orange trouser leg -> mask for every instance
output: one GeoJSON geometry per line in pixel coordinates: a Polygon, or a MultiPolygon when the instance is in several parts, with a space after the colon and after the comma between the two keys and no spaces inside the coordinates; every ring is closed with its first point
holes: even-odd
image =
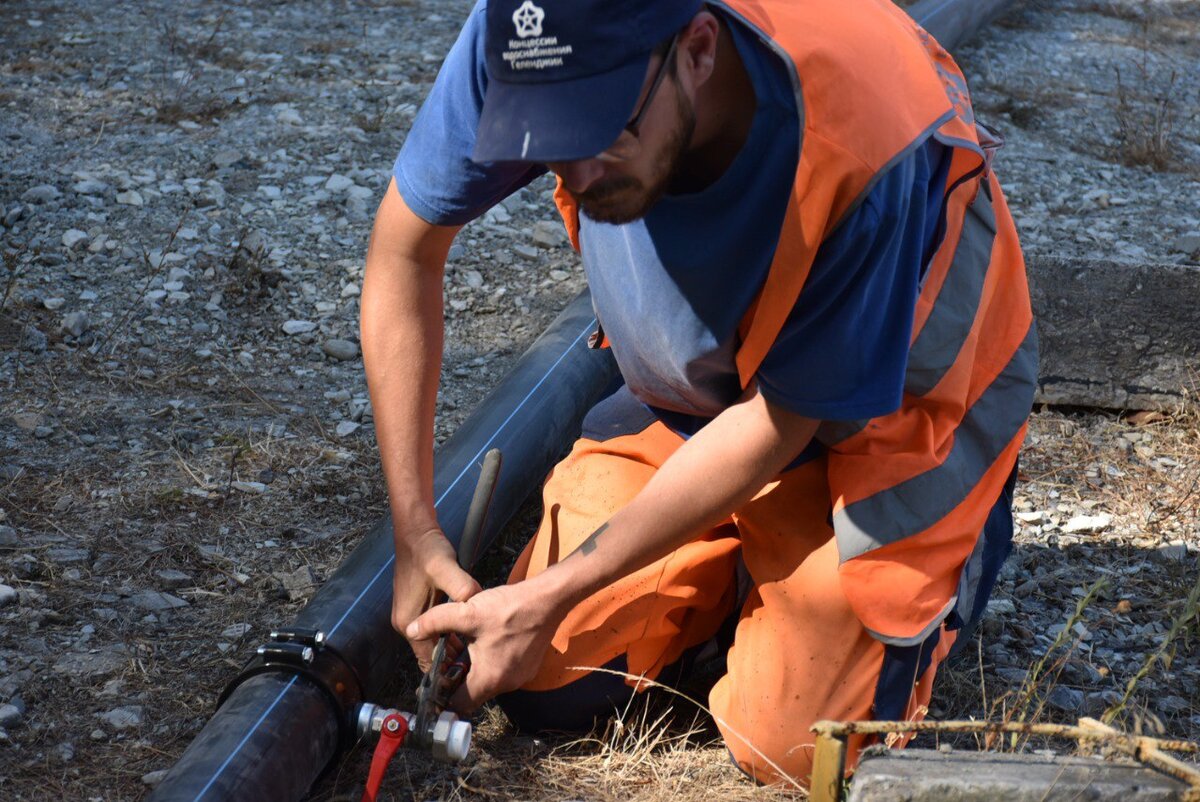
{"type": "MultiPolygon", "coordinates": [[[[828,520],[830,505],[823,458],[794,469],[767,487],[731,521],[585,600],[561,624],[538,674],[520,693],[561,691],[589,675],[588,670],[624,655],[630,675],[654,678],[691,646],[709,639],[733,608],[735,568],[739,547],[755,587],[743,608],[728,660],[728,672],[710,692],[710,706],[734,759],[746,773],[762,782],[778,782],[784,774],[806,784],[811,770],[813,722],[823,719],[871,719],[886,647],[864,630],[841,589],[836,546],[828,520]]],[[[641,433],[599,442],[581,439],[545,484],[543,522],[512,572],[512,583],[534,575],[566,556],[638,492],[682,441],[657,422],[641,433]]],[[[945,631],[922,677],[913,677],[906,718],[920,718],[928,700],[936,668],[954,639],[945,631]]],[[[852,739],[848,759],[852,766],[863,743],[852,739]]]]}
{"type": "MultiPolygon", "coordinates": [[[[810,774],[814,736],[808,729],[818,720],[870,719],[886,648],[863,628],[846,599],[839,580],[837,548],[828,522],[829,502],[824,460],[817,460],[789,472],[736,515],[745,562],[756,588],[744,606],[728,658],[728,671],[710,693],[710,706],[734,759],[747,774],[762,782],[779,782],[784,774],[806,785],[810,774]]],[[[944,632],[924,677],[913,677],[914,691],[906,717],[918,718],[928,701],[936,666],[954,640],[952,634],[944,632]]],[[[853,766],[863,742],[851,739],[847,765],[853,766]]]]}
{"type": "MultiPolygon", "coordinates": [[[[576,667],[599,667],[624,654],[629,674],[655,679],[662,668],[675,662],[686,649],[710,638],[734,607],[734,579],[738,542],[730,525],[708,533],[663,558],[622,579],[578,605],[560,625],[538,675],[524,689],[534,691],[559,688],[586,674],[576,667]]],[[[640,433],[600,442],[583,439],[577,442],[570,455],[554,469],[544,488],[544,513],[540,528],[521,556],[510,577],[510,583],[535,575],[567,555],[636,495],[682,440],[659,422],[640,433]]]]}

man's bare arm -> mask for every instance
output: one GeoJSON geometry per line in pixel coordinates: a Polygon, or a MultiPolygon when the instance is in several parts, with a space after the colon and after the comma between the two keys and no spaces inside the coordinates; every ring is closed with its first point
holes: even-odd
{"type": "Polygon", "coordinates": [[[433,425],[443,340],[442,287],[446,256],[458,228],[431,225],[411,211],[391,181],[377,213],[369,245],[361,301],[360,335],[378,442],[392,513],[397,556],[394,580],[393,624],[400,629],[419,613],[432,585],[456,599],[468,598],[479,586],[457,566],[452,548],[438,527],[433,502],[433,425]]]}
{"type": "Polygon", "coordinates": [[[808,445],[819,423],[769,403],[760,393],[754,393],[722,413],[676,451],[633,500],[587,538],[576,551],[539,577],[553,598],[564,599],[569,607],[611,582],[663,556],[720,522],[747,502],[808,445]]]}

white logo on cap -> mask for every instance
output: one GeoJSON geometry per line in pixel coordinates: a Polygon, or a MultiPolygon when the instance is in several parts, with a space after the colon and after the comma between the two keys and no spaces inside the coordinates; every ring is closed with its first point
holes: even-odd
{"type": "Polygon", "coordinates": [[[512,17],[518,37],[524,38],[542,35],[542,24],[545,14],[544,10],[530,0],[526,0],[513,14],[512,17]]]}

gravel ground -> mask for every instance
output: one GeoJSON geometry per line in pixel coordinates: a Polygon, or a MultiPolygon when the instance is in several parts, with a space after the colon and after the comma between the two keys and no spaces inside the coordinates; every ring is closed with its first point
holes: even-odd
{"type": "MultiPolygon", "coordinates": [[[[0,382],[0,786],[6,799],[132,799],[174,761],[206,719],[217,693],[271,626],[288,620],[385,508],[356,333],[362,259],[372,214],[403,136],[469,6],[420,0],[385,5],[317,0],[302,4],[10,3],[0,5],[0,382]]],[[[1154,420],[1045,409],[1034,416],[1019,493],[1020,543],[993,602],[983,648],[948,672],[936,715],[1040,715],[1067,719],[1119,706],[1126,684],[1192,608],[1185,599],[1196,578],[1197,417],[1188,412],[1154,420]],[[1108,580],[1074,621],[1075,604],[1100,579],[1108,580]],[[1045,669],[1027,683],[1027,671],[1049,650],[1045,669]]],[[[1004,130],[1010,143],[998,164],[1030,252],[1157,262],[1196,262],[1200,255],[1196,69],[1199,10],[1191,3],[1064,3],[1027,6],[961,54],[982,116],[1004,130]]],[[[465,229],[453,251],[446,281],[447,355],[438,412],[439,439],[456,425],[584,282],[547,199],[552,183],[542,179],[465,229]]],[[[501,716],[492,715],[468,788],[408,760],[408,786],[427,797],[499,786],[510,797],[604,795],[593,779],[574,786],[570,777],[613,745],[556,753],[549,744],[510,737],[501,716]],[[529,757],[524,772],[510,773],[513,750],[529,757]]],[[[1194,643],[1180,634],[1135,687],[1119,721],[1200,738],[1199,670],[1194,643]]],[[[317,794],[320,799],[366,775],[361,754],[317,794]]],[[[719,747],[696,748],[688,759],[728,776],[719,747]]],[[[677,766],[677,741],[651,772],[656,781],[677,766]]]]}

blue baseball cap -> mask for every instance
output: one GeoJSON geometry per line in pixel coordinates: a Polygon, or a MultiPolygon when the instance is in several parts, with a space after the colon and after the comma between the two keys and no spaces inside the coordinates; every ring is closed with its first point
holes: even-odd
{"type": "Polygon", "coordinates": [[[478,162],[499,161],[549,162],[591,158],[612,145],[633,113],[655,47],[683,28],[701,9],[703,0],[489,0],[486,11],[485,52],[488,81],[472,159],[478,162]]]}

